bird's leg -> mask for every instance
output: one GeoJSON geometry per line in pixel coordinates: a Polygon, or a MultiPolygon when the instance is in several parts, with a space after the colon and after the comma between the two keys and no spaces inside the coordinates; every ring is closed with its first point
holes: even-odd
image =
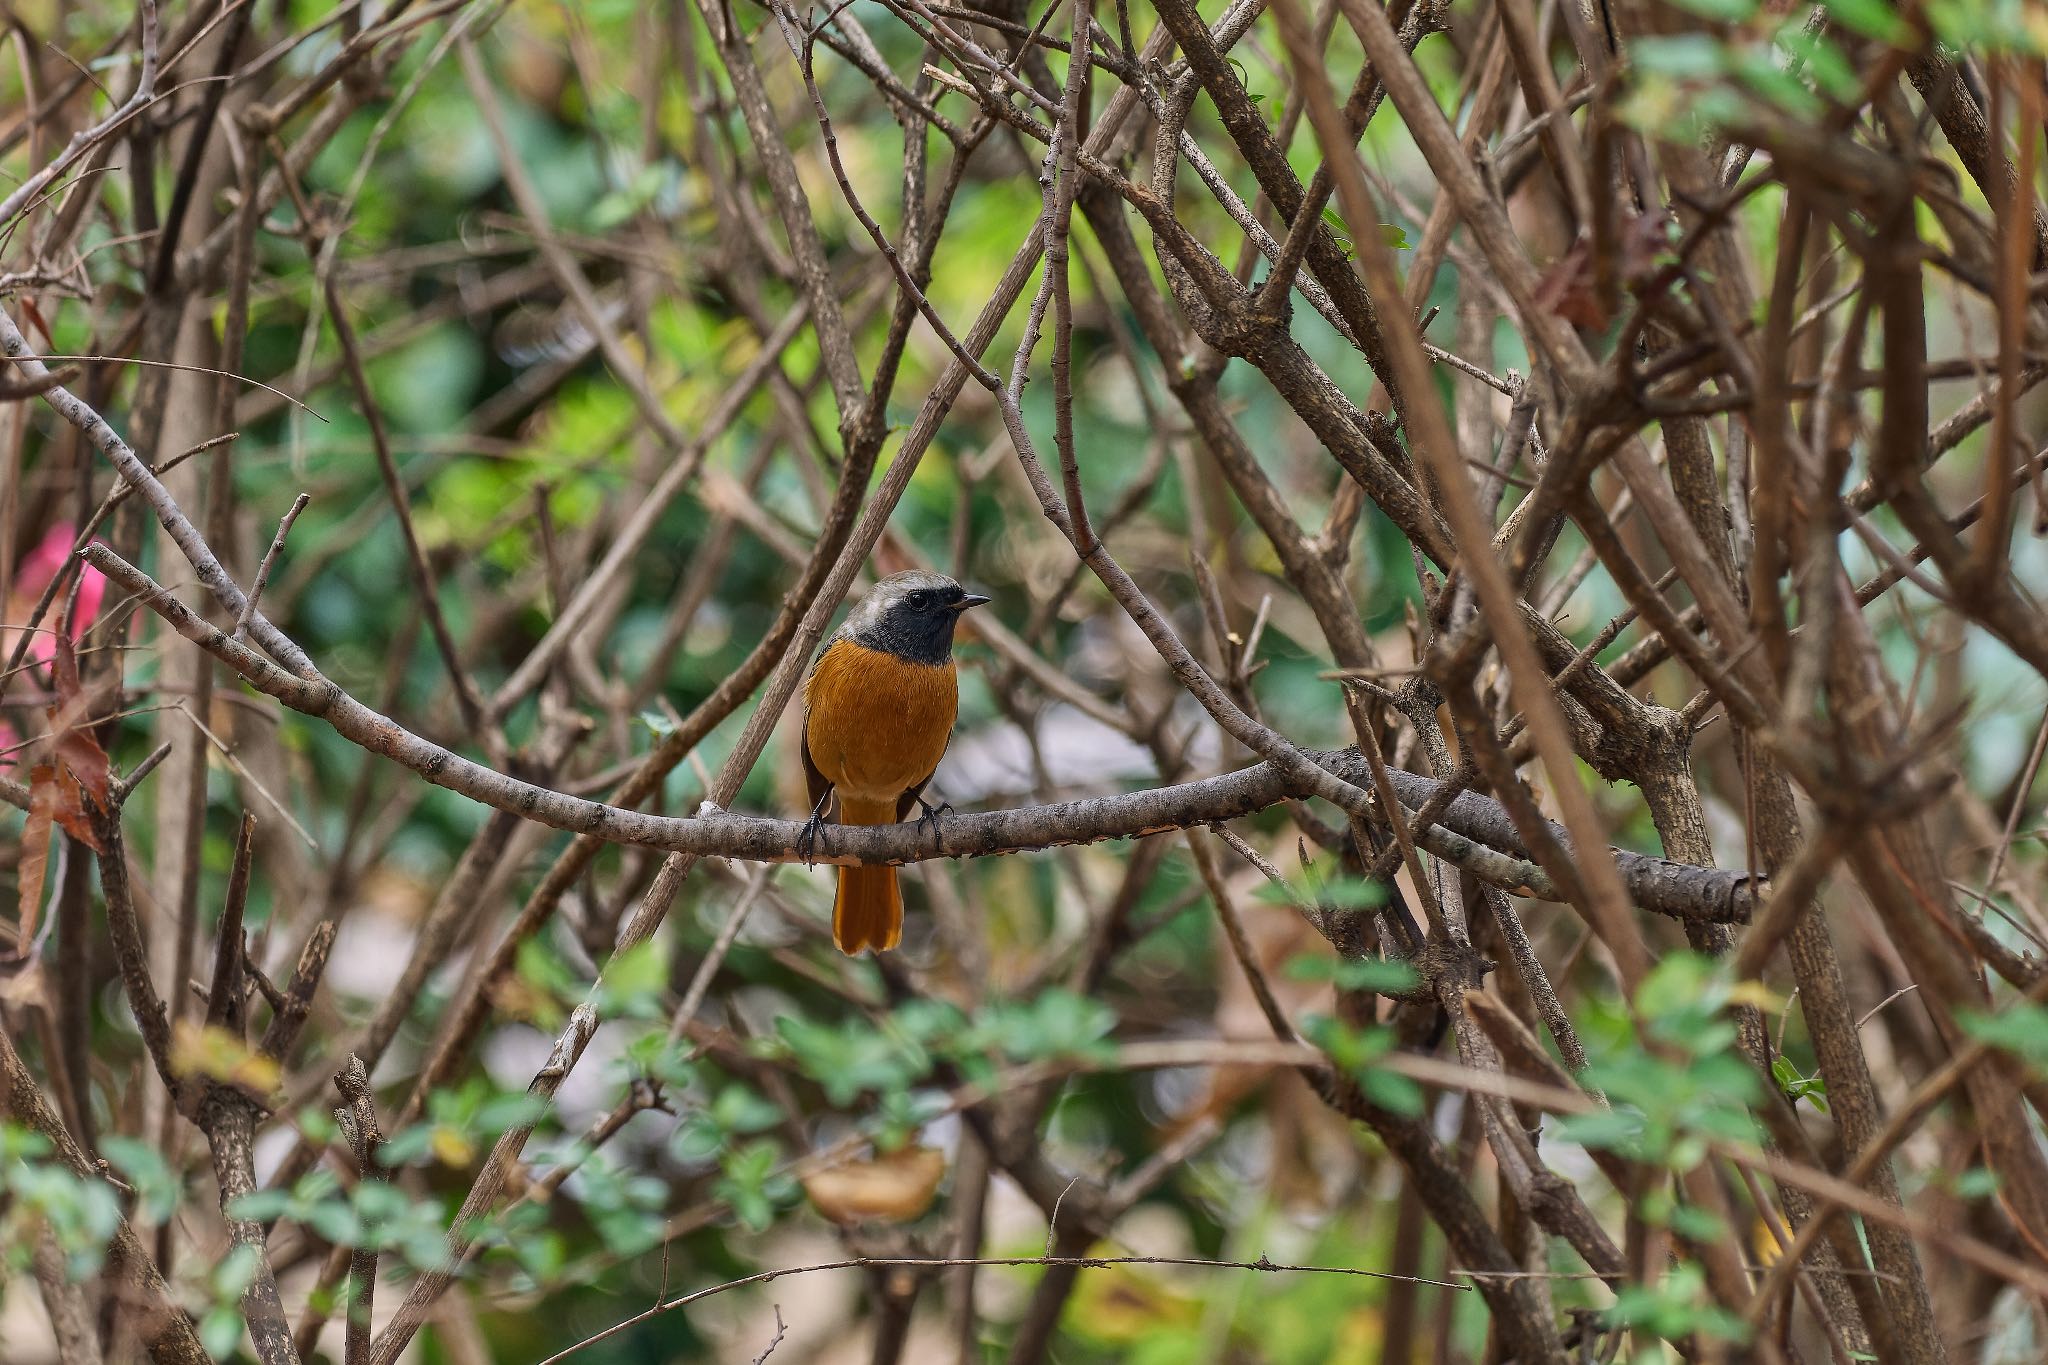
{"type": "Polygon", "coordinates": [[[921,811],[915,826],[921,830],[929,823],[933,836],[935,848],[941,843],[940,821],[943,815],[954,810],[949,802],[942,801],[936,805],[926,801],[921,792],[916,798],[921,811]]]}
{"type": "Polygon", "coordinates": [[[828,787],[812,810],[796,840],[796,851],[807,867],[813,865],[814,855],[821,843],[825,824],[824,814],[831,800],[833,790],[828,787]]]}

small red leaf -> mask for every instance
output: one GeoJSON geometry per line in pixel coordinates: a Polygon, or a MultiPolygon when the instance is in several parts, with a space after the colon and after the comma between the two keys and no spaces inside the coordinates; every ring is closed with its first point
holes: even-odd
{"type": "Polygon", "coordinates": [[[51,666],[55,693],[61,706],[71,709],[83,709],[83,688],[74,645],[67,631],[61,629],[55,633],[51,666]]]}
{"type": "Polygon", "coordinates": [[[111,769],[109,757],[85,725],[63,724],[54,709],[51,714],[55,755],[75,785],[82,786],[100,807],[110,805],[111,769]]]}
{"type": "Polygon", "coordinates": [[[65,631],[58,631],[51,663],[57,706],[47,709],[55,757],[100,806],[109,804],[111,775],[109,757],[90,732],[89,701],[83,689],[74,645],[65,631]]]}
{"type": "Polygon", "coordinates": [[[55,344],[49,326],[40,309],[29,295],[23,294],[17,298],[18,306],[36,332],[41,335],[46,349],[55,350],[55,344]]]}
{"type": "Polygon", "coordinates": [[[58,768],[56,779],[57,797],[51,813],[58,825],[76,841],[98,852],[103,851],[86,805],[87,798],[77,778],[68,766],[58,768]]]}

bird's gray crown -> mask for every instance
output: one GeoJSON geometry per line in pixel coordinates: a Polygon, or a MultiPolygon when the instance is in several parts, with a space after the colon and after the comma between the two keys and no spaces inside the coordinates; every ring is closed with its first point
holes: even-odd
{"type": "Polygon", "coordinates": [[[837,634],[869,648],[886,652],[911,662],[934,666],[944,664],[949,659],[955,627],[962,611],[989,599],[967,593],[958,582],[944,575],[922,571],[905,571],[880,580],[857,604],[837,634]]]}

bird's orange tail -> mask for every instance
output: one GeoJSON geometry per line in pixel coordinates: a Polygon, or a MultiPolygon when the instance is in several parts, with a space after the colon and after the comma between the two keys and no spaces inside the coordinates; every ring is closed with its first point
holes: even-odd
{"type": "MultiPolygon", "coordinates": [[[[879,952],[894,949],[900,941],[904,910],[895,866],[842,866],[833,913],[833,930],[836,946],[847,955],[856,955],[867,947],[879,952]]],[[[851,825],[886,824],[895,821],[894,807],[886,804],[870,807],[855,801],[843,802],[840,823],[851,825]]]]}
{"type": "Polygon", "coordinates": [[[900,940],[904,911],[896,871],[892,866],[841,867],[833,915],[833,930],[836,946],[847,955],[856,955],[865,947],[879,952],[894,949],[900,940]]]}

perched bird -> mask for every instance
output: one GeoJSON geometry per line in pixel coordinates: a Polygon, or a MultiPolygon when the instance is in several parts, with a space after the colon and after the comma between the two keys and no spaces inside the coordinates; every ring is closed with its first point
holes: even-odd
{"type": "MultiPolygon", "coordinates": [[[[820,653],[806,682],[802,755],[813,809],[805,833],[805,851],[814,845],[827,817],[843,825],[888,824],[904,819],[914,804],[924,810],[920,822],[939,816],[922,795],[948,745],[957,714],[957,683],[951,648],[960,613],[989,601],[942,575],[912,570],[885,578],[867,593],[820,653]]],[[[900,938],[904,907],[894,866],[842,866],[833,916],[834,940],[844,954],[894,949],[900,938]]]]}

